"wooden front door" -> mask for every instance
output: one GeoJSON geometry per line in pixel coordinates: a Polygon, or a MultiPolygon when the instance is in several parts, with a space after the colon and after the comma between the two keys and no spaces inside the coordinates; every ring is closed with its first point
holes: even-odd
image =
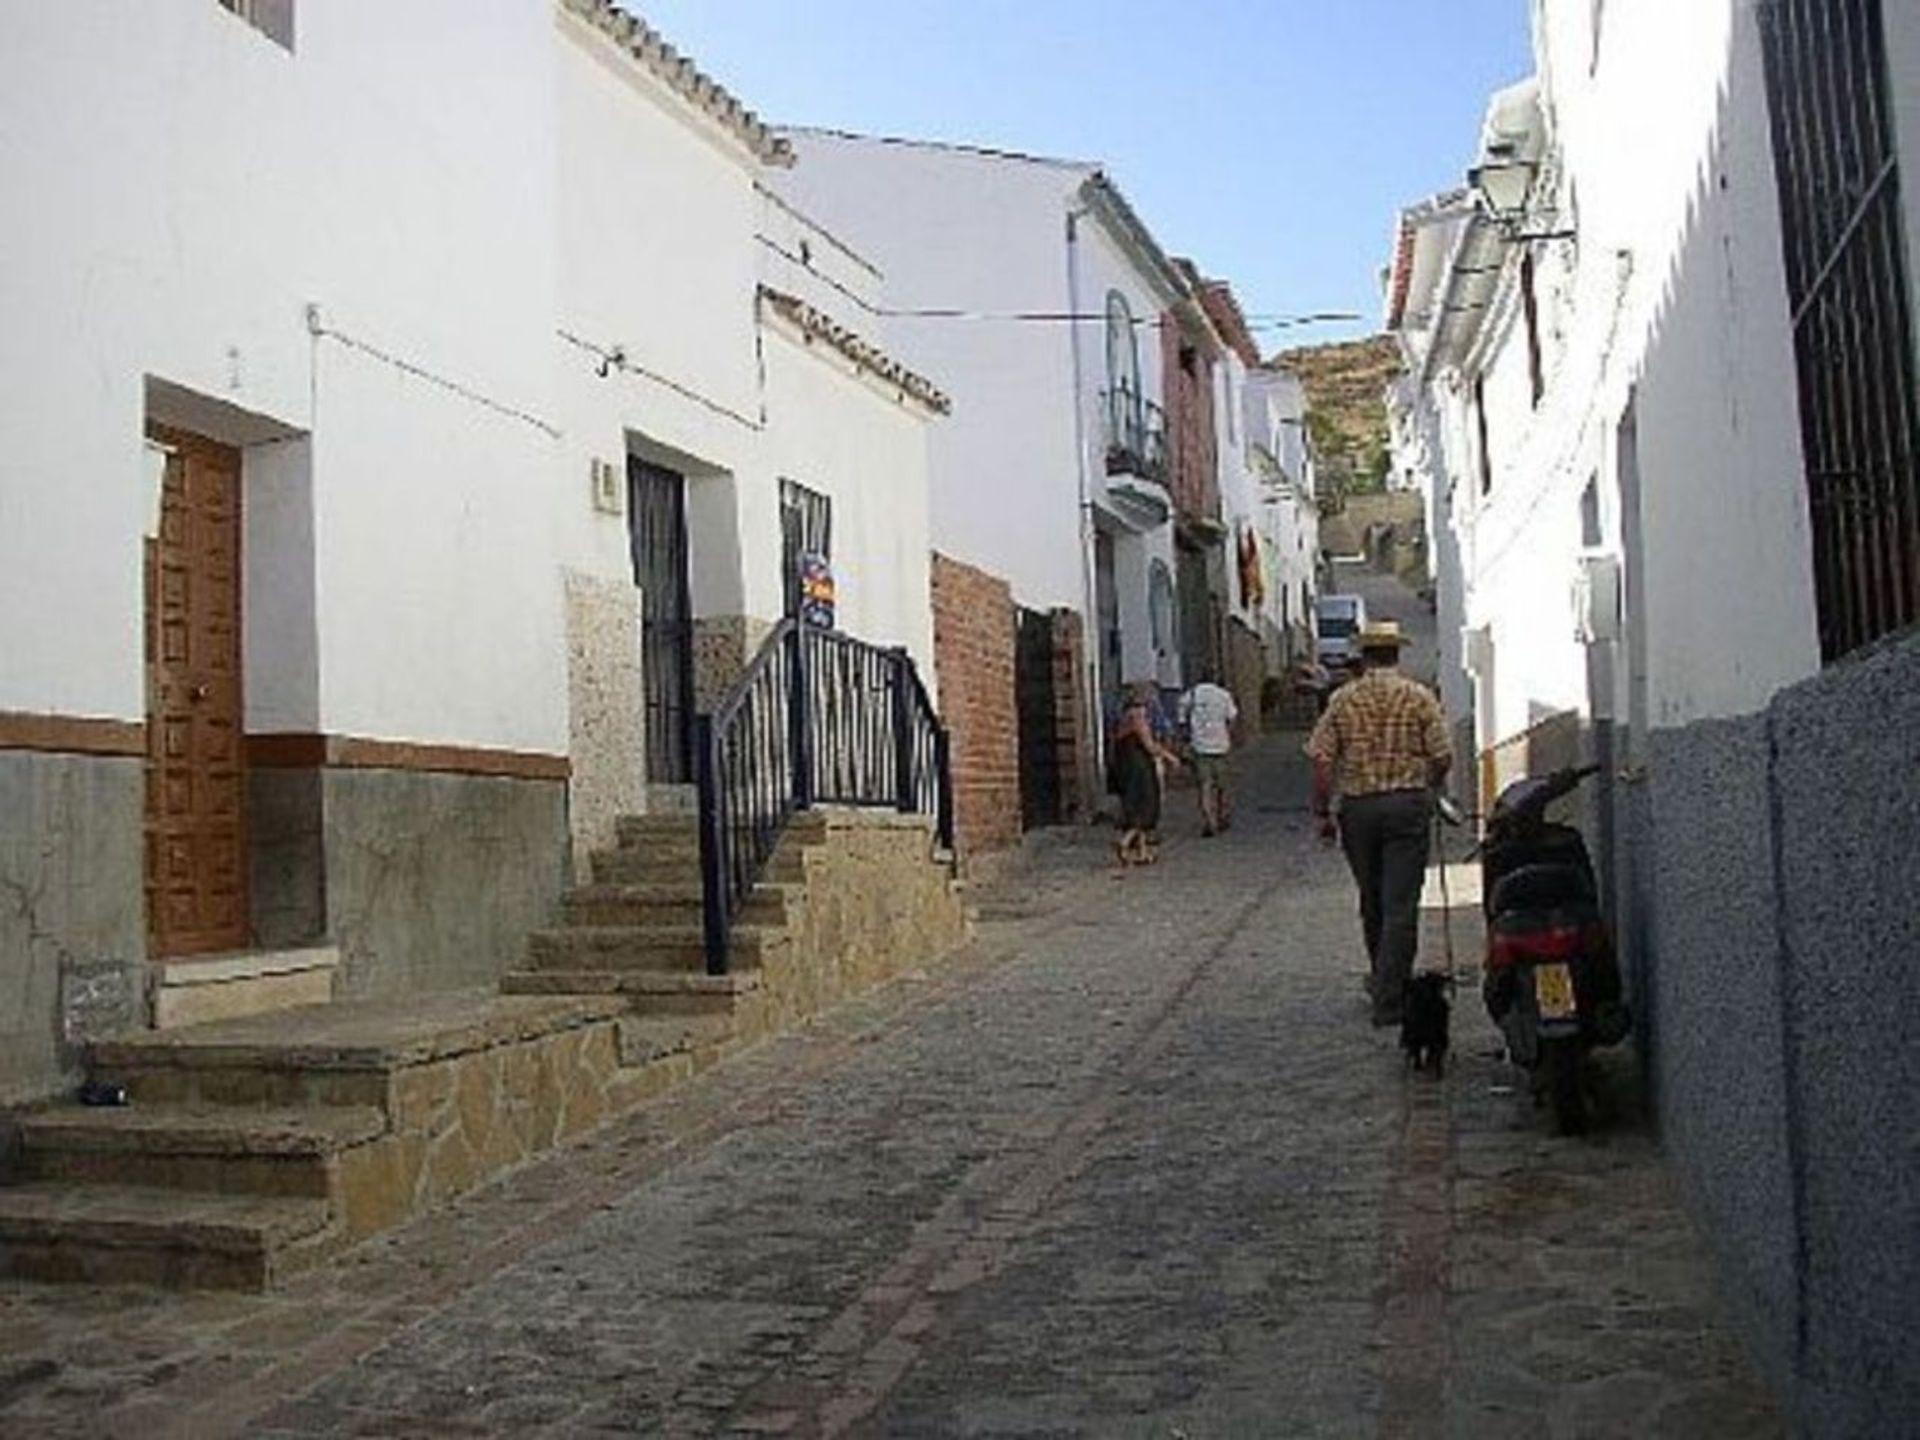
{"type": "Polygon", "coordinates": [[[146,785],[146,890],[150,952],[154,957],[175,957],[242,948],[248,940],[240,606],[240,458],[238,452],[202,438],[153,427],[149,437],[167,448],[158,536],[148,543],[146,643],[148,706],[146,785]]]}

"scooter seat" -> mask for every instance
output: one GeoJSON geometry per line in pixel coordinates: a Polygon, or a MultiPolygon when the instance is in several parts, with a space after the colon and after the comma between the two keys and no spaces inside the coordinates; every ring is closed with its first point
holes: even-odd
{"type": "Polygon", "coordinates": [[[1491,897],[1489,909],[1496,916],[1515,911],[1531,911],[1593,906],[1597,899],[1591,877],[1581,868],[1565,865],[1530,865],[1517,868],[1498,882],[1491,897]]]}

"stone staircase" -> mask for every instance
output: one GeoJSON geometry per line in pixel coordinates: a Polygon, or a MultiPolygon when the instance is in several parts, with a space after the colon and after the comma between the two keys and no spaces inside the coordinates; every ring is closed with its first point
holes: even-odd
{"type": "Polygon", "coordinates": [[[786,952],[792,919],[805,897],[806,852],[825,838],[824,818],[816,813],[796,816],[773,859],[768,878],[752,893],[730,936],[729,975],[707,975],[697,816],[685,812],[621,818],[617,825],[618,847],[592,856],[592,883],[573,889],[563,901],[563,925],[529,937],[526,967],[503,976],[502,989],[509,994],[620,995],[650,1014],[726,1017],[740,1030],[752,1030],[758,992],[769,961],[786,952]]]}
{"type": "Polygon", "coordinates": [[[127,1088],[128,1105],[94,1108],[64,1102],[13,1113],[0,1191],[0,1275],[52,1281],[262,1289],[461,1193],[679,1083],[732,1049],[817,1009],[887,972],[867,952],[916,940],[940,949],[964,936],[966,923],[950,880],[917,873],[931,866],[924,825],[897,817],[798,815],[735,928],[728,976],[707,975],[702,937],[696,818],[686,812],[622,819],[616,848],[593,856],[591,881],[565,896],[562,926],[529,936],[524,963],[492,991],[320,1005],[125,1037],[90,1048],[90,1075],[127,1088]],[[878,942],[848,927],[860,905],[846,897],[860,883],[921,894],[921,913],[905,912],[892,892],[863,896],[887,930],[878,942]],[[876,854],[897,855],[912,885],[860,875],[876,854]],[[836,835],[847,862],[832,863],[836,835]]]}

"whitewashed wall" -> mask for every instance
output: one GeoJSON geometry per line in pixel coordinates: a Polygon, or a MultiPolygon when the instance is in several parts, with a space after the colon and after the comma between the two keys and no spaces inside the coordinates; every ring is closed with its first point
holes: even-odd
{"type": "Polygon", "coordinates": [[[605,578],[632,577],[625,515],[598,513],[590,504],[590,461],[598,456],[623,467],[629,448],[687,474],[693,603],[697,615],[779,614],[778,508],[756,471],[763,421],[755,342],[757,166],[732,140],[697,123],[604,36],[569,13],[559,11],[554,82],[558,111],[559,329],[605,351],[619,346],[636,368],[600,376],[601,357],[563,338],[547,342],[559,370],[564,427],[559,542],[565,564],[605,578]]]}
{"type": "Polygon", "coordinates": [[[1494,486],[1481,496],[1471,391],[1443,376],[1424,397],[1444,457],[1466,581],[1465,622],[1491,634],[1495,655],[1478,716],[1483,746],[1512,737],[1550,708],[1589,709],[1592,703],[1571,600],[1583,490],[1597,480],[1603,549],[1623,548],[1617,430],[1631,398],[1637,415],[1645,554],[1637,557],[1645,590],[1646,718],[1657,727],[1753,712],[1783,686],[1818,670],[1796,396],[1762,66],[1753,8],[1743,0],[1713,0],[1677,9],[1654,0],[1610,0],[1596,63],[1591,5],[1553,0],[1540,8],[1537,46],[1562,167],[1547,225],[1577,225],[1579,240],[1538,245],[1545,396],[1534,408],[1513,266],[1466,372],[1483,372],[1494,486]]]}
{"type": "MultiPolygon", "coordinates": [[[[1629,292],[1613,349],[1641,359],[1638,376],[1616,363],[1606,385],[1609,419],[1625,408],[1624,384],[1637,377],[1648,613],[1656,617],[1648,658],[1651,720],[1661,726],[1758,710],[1780,688],[1819,670],[1793,353],[1780,248],[1777,189],[1755,8],[1746,0],[1718,0],[1677,8],[1649,0],[1614,0],[1607,9],[1598,66],[1589,78],[1591,8],[1561,0],[1545,9],[1541,39],[1563,137],[1579,186],[1583,257],[1592,256],[1603,282],[1616,283],[1615,252],[1632,255],[1629,292]]],[[[1599,465],[1612,465],[1611,443],[1602,443],[1599,465]]]]}
{"type": "Polygon", "coordinates": [[[476,12],[446,0],[379,9],[304,4],[292,55],[207,0],[161,0],[138,6],[74,0],[0,11],[0,191],[13,198],[0,234],[0,377],[10,454],[0,513],[0,708],[136,719],[143,717],[141,541],[153,524],[156,479],[141,442],[146,376],[222,402],[219,437],[253,441],[312,431],[306,453],[249,462],[248,477],[289,496],[310,485],[313,513],[306,557],[317,614],[279,613],[286,644],[249,644],[250,724],[543,750],[565,748],[559,602],[546,557],[518,537],[544,530],[550,434],[307,331],[305,306],[317,304],[326,323],[507,408],[551,421],[551,74],[525,60],[547,44],[547,7],[531,3],[476,12]],[[472,586],[465,575],[484,564],[492,583],[472,586]]]}
{"type": "Polygon", "coordinates": [[[927,519],[929,419],[913,401],[902,403],[890,389],[862,376],[850,362],[823,341],[808,341],[777,321],[770,325],[764,343],[769,414],[778,418],[764,451],[771,473],[829,496],[833,507],[833,558],[838,628],[873,644],[907,647],[930,686],[934,672],[927,519]]]}
{"type": "MultiPolygon", "coordinates": [[[[1110,696],[1121,685],[1148,679],[1167,689],[1183,685],[1179,656],[1177,596],[1168,635],[1154,636],[1150,578],[1156,560],[1174,571],[1173,520],[1143,529],[1110,503],[1106,470],[1106,393],[1121,378],[1109,372],[1107,310],[1111,293],[1123,295],[1133,319],[1140,393],[1146,401],[1164,406],[1164,363],[1161,318],[1170,296],[1155,285],[1121,235],[1110,228],[1101,210],[1081,209],[1070,259],[1071,290],[1065,308],[1083,318],[1073,325],[1080,431],[1088,495],[1102,528],[1112,537],[1115,556],[1114,578],[1121,630],[1120,674],[1100,674],[1101,689],[1110,696]]],[[[1064,531],[1052,538],[1063,549],[1069,539],[1064,531]]],[[[1062,400],[1074,395],[1071,378],[1062,400]]]]}
{"type": "MultiPolygon", "coordinates": [[[[931,436],[931,531],[934,548],[1008,579],[1021,605],[1085,609],[1074,426],[1071,329],[1066,325],[997,320],[901,319],[877,337],[906,364],[933,379],[954,398],[954,412],[931,436]]],[[[1066,213],[1085,167],[804,131],[791,135],[799,163],[772,180],[777,190],[883,269],[890,303],[902,309],[958,307],[988,315],[1065,309],[1067,290],[1066,213]]]]}

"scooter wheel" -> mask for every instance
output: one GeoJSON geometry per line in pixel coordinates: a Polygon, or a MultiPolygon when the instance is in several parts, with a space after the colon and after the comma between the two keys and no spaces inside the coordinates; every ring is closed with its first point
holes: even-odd
{"type": "Polygon", "coordinates": [[[1587,1127],[1586,1107],[1580,1084],[1581,1047],[1572,1039],[1555,1039],[1542,1042],[1540,1063],[1556,1129],[1563,1137],[1584,1134],[1587,1127]]]}

